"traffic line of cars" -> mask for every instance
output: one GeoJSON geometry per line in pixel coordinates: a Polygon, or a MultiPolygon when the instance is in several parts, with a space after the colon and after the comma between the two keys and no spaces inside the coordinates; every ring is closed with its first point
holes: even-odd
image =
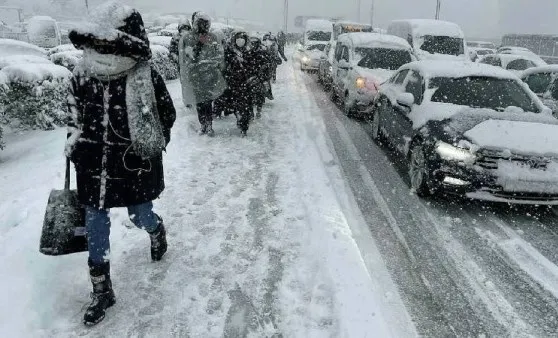
{"type": "Polygon", "coordinates": [[[377,142],[390,144],[407,163],[411,187],[418,196],[424,197],[440,193],[452,193],[475,199],[531,205],[558,205],[558,122],[556,118],[558,97],[558,66],[544,66],[527,51],[505,48],[490,55],[497,55],[503,63],[497,65],[487,62],[471,62],[462,32],[455,24],[424,20],[395,21],[388,29],[388,34],[368,33],[349,33],[340,35],[325,44],[324,51],[316,67],[319,80],[341,106],[346,115],[359,117],[371,124],[372,136],[377,142]]]}

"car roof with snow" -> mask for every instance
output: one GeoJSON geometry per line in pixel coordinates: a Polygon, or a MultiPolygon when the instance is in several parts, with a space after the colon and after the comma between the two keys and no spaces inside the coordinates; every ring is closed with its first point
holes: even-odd
{"type": "Polygon", "coordinates": [[[305,29],[308,30],[320,30],[333,31],[333,22],[327,20],[321,19],[310,19],[306,21],[305,29]]]}
{"type": "Polygon", "coordinates": [[[409,19],[405,20],[396,20],[392,21],[392,24],[409,24],[413,29],[413,34],[416,36],[426,35],[443,36],[447,36],[460,38],[464,38],[464,34],[460,26],[455,23],[446,21],[427,19],[409,19]]]}
{"type": "Polygon", "coordinates": [[[473,76],[489,77],[514,80],[517,80],[517,76],[510,72],[499,67],[465,61],[437,60],[423,60],[421,61],[415,61],[401,67],[400,70],[408,69],[417,71],[427,78],[443,77],[452,78],[459,78],[473,76]]]}
{"type": "Polygon", "coordinates": [[[350,41],[355,47],[367,47],[371,48],[378,47],[389,47],[394,48],[407,49],[411,50],[412,48],[409,43],[405,40],[399,37],[391,35],[375,33],[364,33],[361,32],[357,33],[348,33],[340,35],[337,41],[341,43],[350,41]]]}

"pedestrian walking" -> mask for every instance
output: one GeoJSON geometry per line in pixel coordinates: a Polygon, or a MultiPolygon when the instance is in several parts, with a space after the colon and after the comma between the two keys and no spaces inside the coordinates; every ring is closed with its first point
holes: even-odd
{"type": "Polygon", "coordinates": [[[165,186],[163,174],[163,160],[162,153],[170,140],[170,133],[176,116],[173,104],[162,77],[149,64],[151,53],[148,39],[140,13],[133,8],[113,2],[101,6],[92,13],[90,23],[70,32],[69,37],[74,46],[84,51],[82,62],[76,67],[68,100],[70,115],[68,124],[69,136],[66,145],[66,154],[75,165],[79,202],[84,205],[89,255],[88,262],[91,281],[93,286],[92,301],[85,313],[83,321],[85,325],[95,325],[105,318],[106,309],[114,305],[116,300],[112,285],[110,267],[110,228],[109,209],[116,207],[127,207],[131,222],[149,234],[152,261],[160,261],[167,250],[166,230],[162,218],[153,211],[152,201],[159,197],[165,186]]]}
{"type": "Polygon", "coordinates": [[[226,83],[222,74],[224,63],[224,50],[221,42],[216,35],[210,32],[211,24],[211,20],[209,16],[202,12],[197,12],[193,14],[192,30],[184,35],[181,40],[179,46],[180,76],[184,105],[192,107],[196,107],[200,126],[200,134],[206,134],[212,136],[214,133],[212,126],[213,116],[213,101],[222,95],[226,87],[226,83]]]}
{"type": "Polygon", "coordinates": [[[287,58],[285,55],[285,47],[287,43],[287,39],[286,34],[282,31],[280,31],[277,36],[278,51],[281,57],[285,62],[289,60],[287,58]]]}

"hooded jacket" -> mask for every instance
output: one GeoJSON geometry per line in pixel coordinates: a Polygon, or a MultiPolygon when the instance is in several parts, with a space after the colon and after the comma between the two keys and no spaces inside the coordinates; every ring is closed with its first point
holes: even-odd
{"type": "Polygon", "coordinates": [[[222,71],[224,64],[224,51],[221,43],[215,34],[208,32],[202,34],[197,30],[199,20],[205,20],[210,24],[210,18],[206,15],[202,13],[197,13],[192,26],[192,30],[186,33],[180,40],[179,47],[180,78],[183,92],[183,99],[186,106],[214,100],[222,95],[226,87],[225,79],[223,78],[222,71]]]}
{"type": "MultiPolygon", "coordinates": [[[[81,203],[88,206],[106,209],[114,207],[122,207],[140,204],[156,199],[164,189],[162,153],[146,161],[134,153],[132,145],[128,117],[128,110],[126,97],[127,75],[104,79],[100,79],[77,70],[71,83],[71,91],[68,97],[68,103],[70,115],[68,123],[69,137],[67,144],[67,154],[75,165],[77,178],[78,197],[81,203]]],[[[111,54],[132,58],[144,66],[151,55],[141,16],[138,12],[126,6],[111,4],[103,6],[93,17],[101,18],[106,26],[99,30],[95,23],[86,25],[90,30],[84,28],[70,33],[71,42],[78,48],[94,48],[98,53],[111,54]],[[108,14],[108,18],[102,19],[102,13],[108,14]],[[112,23],[113,27],[108,27],[107,23],[112,23]],[[110,16],[111,12],[119,17],[110,16]]],[[[176,114],[172,101],[161,76],[153,69],[147,66],[153,85],[156,110],[166,143],[170,142],[170,131],[174,123],[176,114]]]]}

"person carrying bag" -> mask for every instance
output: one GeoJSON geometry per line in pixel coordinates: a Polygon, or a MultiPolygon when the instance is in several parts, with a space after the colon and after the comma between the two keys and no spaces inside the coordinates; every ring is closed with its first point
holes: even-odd
{"type": "Polygon", "coordinates": [[[153,211],[153,202],[165,189],[162,154],[170,140],[170,132],[176,117],[175,108],[162,78],[149,63],[151,52],[148,39],[140,13],[132,8],[112,1],[100,6],[91,15],[90,22],[70,31],[69,38],[75,47],[84,51],[83,59],[74,72],[68,102],[70,117],[68,124],[69,136],[66,145],[66,154],[75,165],[77,181],[77,198],[84,207],[89,257],[88,262],[91,281],[93,286],[92,301],[85,313],[83,321],[84,325],[95,325],[104,319],[107,308],[115,304],[116,299],[112,286],[110,266],[110,227],[109,208],[126,207],[132,223],[149,234],[152,261],[160,261],[167,250],[166,229],[162,218],[153,211]]]}

